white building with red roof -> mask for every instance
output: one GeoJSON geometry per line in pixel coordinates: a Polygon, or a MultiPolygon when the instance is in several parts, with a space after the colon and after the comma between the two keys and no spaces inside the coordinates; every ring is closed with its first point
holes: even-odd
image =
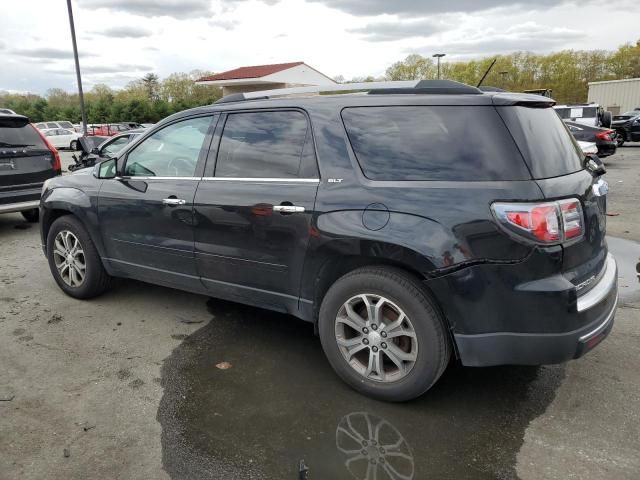
{"type": "Polygon", "coordinates": [[[201,78],[195,83],[203,85],[214,85],[222,87],[224,97],[234,93],[240,93],[263,90],[301,86],[329,85],[337,83],[332,79],[303,62],[285,63],[242,67],[201,78]]]}

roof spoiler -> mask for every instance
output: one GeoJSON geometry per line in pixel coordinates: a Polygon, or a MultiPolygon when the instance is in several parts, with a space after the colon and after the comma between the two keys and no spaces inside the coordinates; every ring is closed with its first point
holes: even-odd
{"type": "Polygon", "coordinates": [[[404,81],[364,82],[288,88],[233,94],[222,98],[215,102],[217,104],[237,102],[251,100],[259,100],[289,96],[344,92],[367,92],[371,94],[482,94],[483,92],[475,87],[449,80],[412,80],[404,81]]]}
{"type": "Polygon", "coordinates": [[[7,128],[22,128],[30,123],[28,117],[22,115],[12,114],[7,115],[3,114],[0,114],[0,127],[7,128]]]}

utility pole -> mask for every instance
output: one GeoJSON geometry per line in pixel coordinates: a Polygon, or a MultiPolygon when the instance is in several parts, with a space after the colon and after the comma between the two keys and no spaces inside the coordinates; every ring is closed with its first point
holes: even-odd
{"type": "Polygon", "coordinates": [[[441,77],[441,73],[440,62],[442,57],[446,56],[446,54],[442,53],[437,53],[432,56],[435,58],[437,58],[437,78],[440,79],[441,77]]]}
{"type": "Polygon", "coordinates": [[[71,0],[67,0],[68,13],[71,33],[73,48],[77,80],[79,96],[82,121],[83,136],[87,136],[87,119],[84,101],[78,53],[74,23],[71,0]]]}

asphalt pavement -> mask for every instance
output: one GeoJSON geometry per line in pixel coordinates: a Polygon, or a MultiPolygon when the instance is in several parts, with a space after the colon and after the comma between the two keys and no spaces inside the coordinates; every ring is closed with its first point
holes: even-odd
{"type": "MultiPolygon", "coordinates": [[[[0,479],[266,479],[317,480],[338,479],[640,479],[640,285],[636,271],[640,256],[640,146],[631,144],[606,161],[610,186],[608,228],[610,249],[619,261],[621,302],[610,338],[583,358],[563,365],[540,367],[465,368],[453,363],[433,389],[417,400],[400,405],[369,400],[346,387],[328,366],[311,325],[284,315],[132,281],[120,281],[105,295],[89,302],[66,297],[55,285],[40,247],[37,225],[26,223],[18,213],[0,217],[0,479]]],[[[68,166],[70,153],[62,154],[68,166]]]]}

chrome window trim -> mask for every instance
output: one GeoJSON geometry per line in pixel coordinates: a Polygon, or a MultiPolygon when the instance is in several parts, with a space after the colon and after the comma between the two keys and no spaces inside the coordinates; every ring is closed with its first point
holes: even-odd
{"type": "Polygon", "coordinates": [[[593,287],[586,293],[577,299],[577,311],[581,312],[591,308],[599,303],[607,297],[613,288],[616,288],[617,278],[617,266],[614,257],[608,252],[604,268],[604,273],[596,285],[593,287]]]}
{"type": "Polygon", "coordinates": [[[320,179],[316,178],[263,178],[241,177],[203,177],[202,180],[207,181],[248,182],[263,183],[312,183],[319,184],[320,179]]]}
{"type": "Polygon", "coordinates": [[[202,180],[202,177],[174,176],[123,176],[121,177],[116,177],[113,179],[120,180],[179,180],[198,181],[202,180]]]}

